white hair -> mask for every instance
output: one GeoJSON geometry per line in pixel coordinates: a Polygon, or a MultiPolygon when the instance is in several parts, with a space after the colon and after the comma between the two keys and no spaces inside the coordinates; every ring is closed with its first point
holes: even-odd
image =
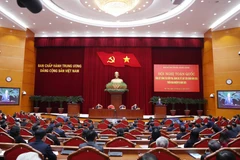
{"type": "Polygon", "coordinates": [[[168,139],[162,136],[160,137],[156,140],[156,146],[159,147],[167,148],[169,144],[169,143],[168,139]]]}
{"type": "Polygon", "coordinates": [[[41,157],[40,159],[38,153],[34,152],[25,152],[27,153],[23,153],[18,156],[16,160],[41,160],[41,157]]]}

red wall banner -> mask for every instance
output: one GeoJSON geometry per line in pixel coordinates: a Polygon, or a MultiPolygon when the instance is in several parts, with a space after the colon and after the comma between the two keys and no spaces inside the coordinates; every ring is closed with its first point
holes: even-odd
{"type": "Polygon", "coordinates": [[[199,66],[197,65],[175,65],[171,64],[167,65],[165,64],[163,65],[158,64],[154,65],[154,91],[157,92],[199,92],[199,66]]]}

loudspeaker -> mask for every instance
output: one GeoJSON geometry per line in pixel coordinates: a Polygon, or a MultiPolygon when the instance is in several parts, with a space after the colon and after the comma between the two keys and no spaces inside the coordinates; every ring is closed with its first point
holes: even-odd
{"type": "Polygon", "coordinates": [[[42,9],[42,5],[40,1],[38,0],[17,0],[17,5],[18,3],[19,7],[24,8],[26,8],[33,13],[39,13],[42,9]]]}

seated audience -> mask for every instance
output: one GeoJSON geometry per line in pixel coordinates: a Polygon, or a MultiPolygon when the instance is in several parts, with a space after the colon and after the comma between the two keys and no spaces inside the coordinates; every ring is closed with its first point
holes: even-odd
{"type": "Polygon", "coordinates": [[[13,127],[11,128],[9,133],[11,134],[9,135],[15,139],[15,143],[26,143],[26,140],[25,142],[20,134],[20,128],[18,126],[14,125],[15,126],[11,126],[13,127]]]}
{"type": "Polygon", "coordinates": [[[39,151],[43,154],[45,159],[48,158],[50,160],[56,160],[57,158],[55,154],[53,152],[51,146],[47,144],[44,142],[46,138],[46,131],[40,128],[35,132],[35,136],[36,140],[35,142],[30,142],[29,145],[35,149],[39,151]]]}
{"type": "Polygon", "coordinates": [[[194,124],[190,123],[189,122],[187,130],[189,131],[193,129],[193,125],[194,124]]]}
{"type": "Polygon", "coordinates": [[[156,146],[159,147],[168,148],[169,142],[167,138],[162,136],[160,137],[156,140],[156,146]]]}
{"type": "Polygon", "coordinates": [[[227,131],[226,131],[229,138],[236,138],[237,137],[237,133],[234,131],[233,130],[231,125],[227,125],[226,127],[227,131]]]}
{"type": "Polygon", "coordinates": [[[232,129],[234,132],[238,134],[240,131],[240,126],[236,126],[238,125],[234,122],[232,124],[233,129],[232,127],[232,129]]]}
{"type": "Polygon", "coordinates": [[[175,128],[174,129],[174,124],[171,124],[167,129],[168,132],[170,132],[174,130],[175,128]]]}
{"type": "Polygon", "coordinates": [[[38,154],[39,153],[33,152],[25,152],[27,153],[23,153],[18,156],[16,160],[41,160],[41,159],[38,154]]]}
{"type": "Polygon", "coordinates": [[[183,125],[181,125],[180,128],[180,133],[177,134],[177,140],[180,140],[182,136],[186,135],[187,134],[186,129],[187,128],[183,125]]]}
{"type": "Polygon", "coordinates": [[[84,129],[82,133],[82,138],[86,139],[87,134],[89,130],[88,129],[84,129]]]}
{"type": "Polygon", "coordinates": [[[222,147],[227,147],[227,146],[230,141],[228,134],[225,132],[221,132],[220,134],[219,141],[222,147]]]}
{"type": "Polygon", "coordinates": [[[49,125],[51,127],[55,127],[55,125],[54,120],[52,120],[49,125]]]}
{"type": "Polygon", "coordinates": [[[67,124],[67,126],[73,130],[75,130],[74,126],[72,125],[71,121],[68,121],[67,124]]]}
{"type": "Polygon", "coordinates": [[[9,129],[7,123],[4,121],[1,125],[2,130],[3,129],[8,133],[9,133],[9,129]]]}
{"type": "Polygon", "coordinates": [[[209,128],[213,127],[214,123],[212,120],[212,118],[208,118],[207,127],[209,128]]]}
{"type": "Polygon", "coordinates": [[[97,104],[95,107],[95,109],[103,109],[103,106],[101,104],[97,104]]]}
{"type": "Polygon", "coordinates": [[[122,104],[122,105],[119,106],[119,109],[126,109],[126,106],[122,104]]]}
{"type": "Polygon", "coordinates": [[[62,128],[62,124],[61,123],[57,123],[55,126],[55,130],[53,130],[61,136],[59,137],[66,137],[65,132],[65,131],[60,128],[62,128]]]}
{"type": "Polygon", "coordinates": [[[54,145],[60,145],[60,143],[57,137],[55,137],[57,136],[52,133],[53,131],[53,127],[50,127],[50,126],[46,128],[47,137],[54,141],[54,145]]]}
{"type": "Polygon", "coordinates": [[[156,156],[153,154],[149,153],[145,153],[140,159],[141,160],[158,160],[156,156]]]}
{"type": "Polygon", "coordinates": [[[225,150],[223,150],[219,152],[216,154],[216,160],[236,160],[236,158],[234,154],[235,153],[230,152],[232,151],[225,150]]]}
{"type": "Polygon", "coordinates": [[[139,109],[137,105],[138,104],[133,104],[135,105],[131,106],[131,110],[138,110],[139,109]]]}
{"type": "Polygon", "coordinates": [[[204,122],[201,122],[201,126],[199,132],[200,132],[205,129],[208,128],[204,122]]]}
{"type": "Polygon", "coordinates": [[[146,125],[150,125],[150,123],[154,122],[154,121],[153,117],[150,117],[148,123],[147,121],[146,125]]]}
{"type": "Polygon", "coordinates": [[[216,124],[215,123],[212,127],[213,131],[216,133],[220,132],[222,129],[221,127],[220,127],[216,124]]]}
{"type": "Polygon", "coordinates": [[[35,135],[35,132],[38,128],[39,130],[39,125],[37,124],[35,124],[31,127],[33,128],[29,131],[33,134],[31,135],[35,135]]]}
{"type": "Polygon", "coordinates": [[[200,124],[196,123],[194,129],[192,129],[198,132],[202,131],[201,130],[201,128],[200,124]]]}
{"type": "Polygon", "coordinates": [[[184,148],[189,148],[193,147],[194,144],[200,140],[199,136],[199,132],[198,131],[194,129],[194,130],[191,131],[190,136],[190,137],[184,145],[184,148]]]}
{"type": "Polygon", "coordinates": [[[108,109],[115,109],[115,106],[111,104],[108,106],[108,109]]]}
{"type": "Polygon", "coordinates": [[[117,137],[124,137],[124,129],[122,128],[118,128],[116,133],[117,135],[117,137]]]}
{"type": "Polygon", "coordinates": [[[27,123],[28,123],[26,118],[23,118],[21,123],[21,127],[22,125],[23,127],[27,125],[27,123]]]}
{"type": "Polygon", "coordinates": [[[150,142],[149,140],[149,145],[157,140],[161,135],[161,133],[159,129],[158,128],[154,128],[152,132],[150,142]]]}
{"type": "Polygon", "coordinates": [[[103,152],[103,147],[100,146],[96,144],[97,134],[96,132],[92,130],[93,131],[88,131],[86,137],[87,143],[83,143],[79,145],[79,148],[82,148],[86,146],[91,146],[97,149],[102,152],[103,152]]]}
{"type": "Polygon", "coordinates": [[[150,123],[149,127],[148,131],[149,129],[149,132],[152,132],[154,128],[154,122],[153,122],[151,123],[150,123]]]}
{"type": "Polygon", "coordinates": [[[209,152],[206,151],[204,155],[201,156],[201,160],[204,160],[206,156],[220,149],[221,147],[220,143],[218,141],[214,140],[211,140],[208,142],[209,152]]]}

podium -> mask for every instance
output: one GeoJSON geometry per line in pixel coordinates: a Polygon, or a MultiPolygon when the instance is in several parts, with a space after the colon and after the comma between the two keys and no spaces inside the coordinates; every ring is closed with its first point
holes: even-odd
{"type": "Polygon", "coordinates": [[[70,104],[69,102],[68,107],[68,114],[69,118],[71,116],[79,116],[80,112],[80,104],[70,104]]]}
{"type": "Polygon", "coordinates": [[[166,105],[155,105],[154,108],[154,118],[166,118],[166,105]]]}

